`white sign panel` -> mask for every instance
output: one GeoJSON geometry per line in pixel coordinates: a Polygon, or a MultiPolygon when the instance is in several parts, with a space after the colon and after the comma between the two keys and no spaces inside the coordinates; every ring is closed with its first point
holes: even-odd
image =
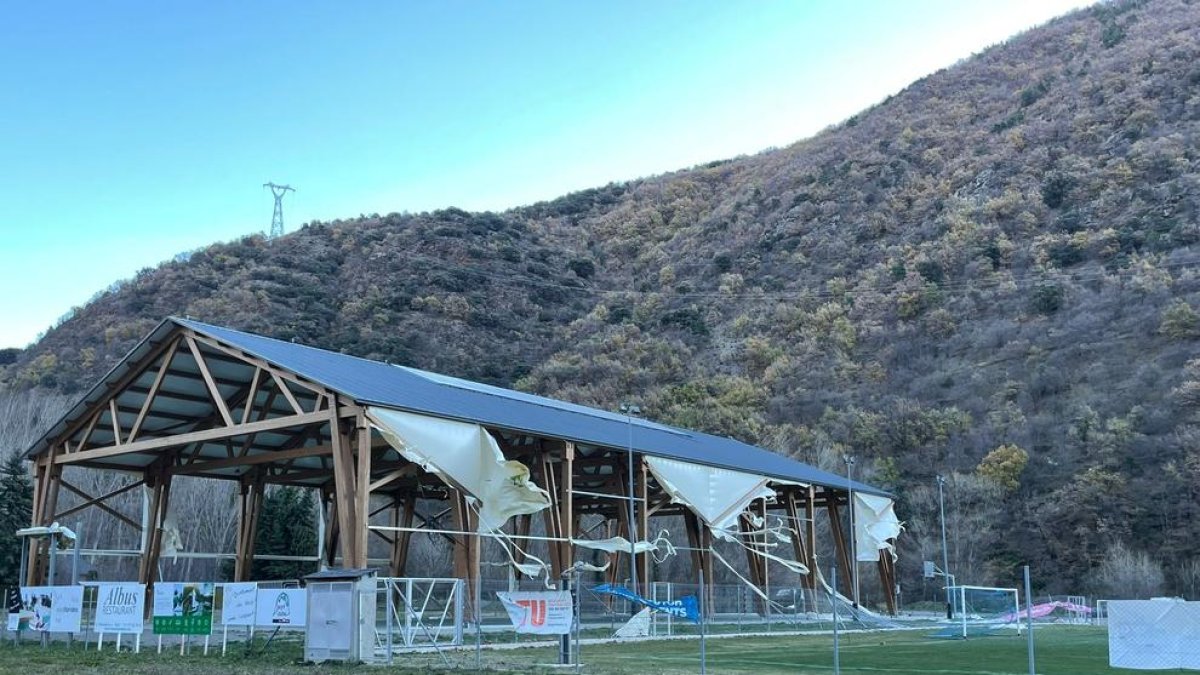
{"type": "MultiPolygon", "coordinates": [[[[21,609],[17,614],[17,629],[22,630],[60,632],[78,632],[80,628],[83,599],[83,586],[42,586],[40,587],[20,587],[21,609]]],[[[9,624],[13,624],[11,613],[9,624]]]]}
{"type": "Polygon", "coordinates": [[[520,633],[546,635],[560,635],[570,633],[574,615],[572,599],[568,591],[545,591],[543,592],[502,592],[497,594],[508,613],[516,632],[520,633]]]}
{"type": "Polygon", "coordinates": [[[1200,603],[1169,599],[1132,601],[1112,601],[1108,602],[1109,658],[1111,667],[1148,670],[1171,669],[1200,669],[1200,603]]]}
{"type": "Polygon", "coordinates": [[[307,601],[305,589],[287,588],[289,589],[258,589],[256,600],[255,621],[258,626],[306,626],[307,601]]]}
{"type": "Polygon", "coordinates": [[[101,584],[97,590],[97,606],[94,626],[94,630],[99,633],[140,633],[143,629],[143,619],[145,612],[145,588],[144,584],[122,583],[120,584],[101,584]]]}
{"type": "Polygon", "coordinates": [[[252,582],[246,583],[231,583],[223,584],[223,595],[221,621],[222,625],[237,626],[251,626],[255,624],[256,612],[257,584],[252,582]]]}

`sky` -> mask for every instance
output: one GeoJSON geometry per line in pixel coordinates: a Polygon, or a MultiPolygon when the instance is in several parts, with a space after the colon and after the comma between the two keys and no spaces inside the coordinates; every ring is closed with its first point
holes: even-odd
{"type": "Polygon", "coordinates": [[[63,315],[113,283],[186,251],[269,229],[274,200],[261,184],[272,181],[294,185],[283,206],[288,231],[308,221],[451,207],[496,211],[588,188],[790,144],[845,119],[926,75],[1085,3],[1078,0],[608,0],[274,1],[150,2],[5,2],[0,14],[0,347],[25,347],[63,315]]]}

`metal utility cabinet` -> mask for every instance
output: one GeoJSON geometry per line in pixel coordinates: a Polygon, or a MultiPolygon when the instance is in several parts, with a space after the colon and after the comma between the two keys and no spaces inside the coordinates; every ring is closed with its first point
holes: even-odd
{"type": "Polygon", "coordinates": [[[306,576],[308,607],[308,627],[305,646],[305,660],[319,663],[327,660],[344,661],[368,661],[374,656],[377,595],[376,571],[372,569],[331,569],[306,576]]]}

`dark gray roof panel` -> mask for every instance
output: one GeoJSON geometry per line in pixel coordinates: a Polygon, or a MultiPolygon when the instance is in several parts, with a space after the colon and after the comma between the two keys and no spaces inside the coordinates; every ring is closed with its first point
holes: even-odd
{"type": "MultiPolygon", "coordinates": [[[[625,416],[551,399],[292,343],[184,319],[172,319],[178,323],[325,386],[363,404],[369,404],[473,422],[534,434],[621,449],[629,445],[630,426],[625,416]]],[[[672,427],[633,418],[633,445],[641,453],[757,474],[776,478],[841,488],[847,486],[847,479],[761,448],[727,438],[672,427]]],[[[854,490],[878,494],[888,494],[877,488],[854,481],[854,490]]]]}

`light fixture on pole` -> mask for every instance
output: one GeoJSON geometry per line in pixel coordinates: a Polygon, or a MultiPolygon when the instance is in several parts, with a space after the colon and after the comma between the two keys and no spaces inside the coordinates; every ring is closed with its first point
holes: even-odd
{"type": "MultiPolygon", "coordinates": [[[[635,519],[635,500],[633,426],[632,420],[634,415],[640,415],[642,411],[639,406],[625,403],[620,405],[620,411],[626,415],[628,431],[627,456],[628,494],[628,532],[630,544],[630,572],[631,590],[635,593],[639,592],[636,558],[636,549],[637,533],[635,519]]],[[[636,613],[636,606],[631,603],[631,613],[636,613]]]]}
{"type": "Polygon", "coordinates": [[[947,582],[946,589],[946,603],[947,619],[953,618],[952,609],[951,591],[949,583],[950,575],[948,565],[948,556],[944,504],[944,494],[945,476],[938,474],[936,480],[938,486],[939,508],[941,527],[941,539],[943,558],[943,572],[944,578],[947,582]]]}
{"type": "Polygon", "coordinates": [[[846,463],[850,529],[851,549],[850,580],[853,605],[857,608],[859,600],[859,576],[857,572],[858,563],[857,556],[857,536],[855,528],[854,505],[854,494],[852,476],[852,472],[855,461],[855,457],[845,454],[842,459],[846,463]]]}

